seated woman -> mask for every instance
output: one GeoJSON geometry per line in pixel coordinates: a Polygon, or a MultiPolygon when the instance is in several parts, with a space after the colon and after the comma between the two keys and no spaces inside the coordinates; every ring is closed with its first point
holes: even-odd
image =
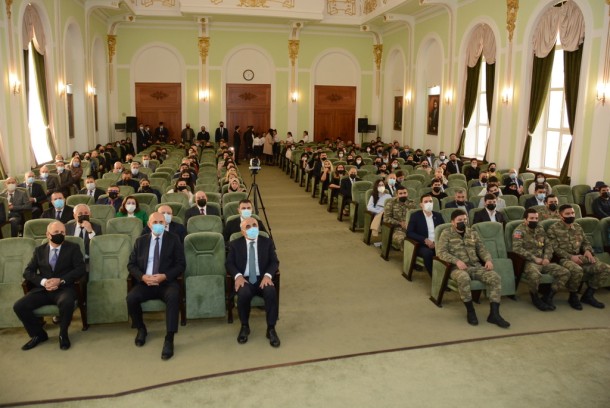
{"type": "MultiPolygon", "coordinates": [[[[332,200],[338,197],[340,186],[340,181],[342,177],[346,175],[345,166],[342,164],[338,164],[335,170],[332,174],[328,187],[331,191],[331,195],[330,199],[332,204],[332,200]]],[[[321,199],[322,202],[322,196],[321,199]]]]}
{"type": "Polygon", "coordinates": [[[390,168],[391,172],[395,172],[399,170],[400,170],[400,165],[399,161],[395,158],[390,160],[390,168]]]}
{"type": "Polygon", "coordinates": [[[359,169],[363,166],[365,165],[365,164],[361,155],[358,155],[355,157],[354,164],[358,170],[359,169]]]}
{"type": "Polygon", "coordinates": [[[187,184],[185,180],[179,178],[176,182],[174,188],[167,191],[167,193],[173,193],[177,192],[185,194],[188,199],[189,205],[190,206],[194,205],[193,204],[193,198],[194,196],[187,184]]]}
{"type": "Polygon", "coordinates": [[[128,196],[124,198],[124,199],[119,210],[116,214],[116,217],[133,217],[138,218],[143,222],[143,227],[147,226],[148,219],[148,215],[145,211],[140,209],[139,204],[137,200],[134,196],[128,196]]]}
{"type": "Polygon", "coordinates": [[[381,228],[381,222],[383,218],[383,213],[385,202],[392,197],[386,190],[383,178],[379,179],[373,184],[372,193],[367,205],[367,211],[373,213],[374,217],[371,223],[372,236],[377,236],[381,228]]]}
{"type": "Polygon", "coordinates": [[[235,177],[232,177],[229,181],[229,186],[227,192],[247,192],[246,188],[242,186],[241,185],[239,179],[235,177]]]}
{"type": "Polygon", "coordinates": [[[320,178],[321,183],[321,187],[320,204],[324,204],[326,201],[326,191],[328,190],[332,176],[333,170],[333,165],[329,160],[325,160],[322,165],[322,170],[320,178]]]}
{"type": "Polygon", "coordinates": [[[545,187],[546,194],[547,196],[551,194],[552,194],[552,188],[548,182],[546,180],[546,176],[542,173],[536,173],[536,177],[533,183],[530,184],[528,188],[528,193],[530,194],[534,194],[535,192],[535,186],[538,185],[544,185],[545,187]]]}
{"type": "Polygon", "coordinates": [[[441,182],[443,190],[447,188],[448,186],[448,181],[444,174],[442,167],[438,167],[434,172],[434,177],[431,182],[430,181],[429,187],[431,187],[435,180],[441,180],[441,182]]]}

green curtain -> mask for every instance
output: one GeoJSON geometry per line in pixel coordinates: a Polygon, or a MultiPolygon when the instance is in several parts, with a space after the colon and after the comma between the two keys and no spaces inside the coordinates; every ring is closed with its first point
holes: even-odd
{"type": "Polygon", "coordinates": [[[32,43],[32,56],[37,78],[38,90],[40,97],[41,110],[45,126],[47,127],[47,143],[52,156],[54,158],[56,154],[56,150],[51,133],[48,127],[49,122],[48,113],[48,101],[45,62],[45,57],[36,50],[32,43]]]}
{"type": "MultiPolygon", "coordinates": [[[[576,50],[571,52],[567,51],[563,51],[564,61],[564,86],[567,117],[571,134],[573,135],[574,126],[577,104],[579,89],[580,72],[582,57],[582,52],[583,48],[582,45],[576,50]]],[[[572,140],[568,149],[564,162],[561,167],[560,178],[561,182],[565,184],[569,184],[569,179],[568,174],[572,144],[572,140]]]]}
{"type": "Polygon", "coordinates": [[[530,104],[528,118],[528,133],[525,144],[522,159],[519,170],[521,172],[525,172],[529,164],[530,151],[532,139],[531,135],[535,130],[543,110],[545,101],[548,94],[555,52],[553,48],[546,57],[542,58],[534,56],[533,59],[532,80],[530,96],[530,104]]]}
{"type": "MultiPolygon", "coordinates": [[[[463,129],[467,128],[471,119],[476,103],[478,95],[478,89],[480,70],[482,57],[479,57],[474,67],[467,67],[467,75],[465,91],[464,108],[463,129]]],[[[467,131],[462,130],[462,131],[457,151],[458,156],[463,156],[466,132],[467,131]]]]}
{"type": "MultiPolygon", "coordinates": [[[[491,121],[492,109],[494,98],[495,75],[495,71],[496,63],[492,64],[486,64],[486,95],[487,113],[488,123],[491,129],[491,121]]],[[[486,162],[489,145],[490,137],[487,141],[483,161],[486,162]]]]}

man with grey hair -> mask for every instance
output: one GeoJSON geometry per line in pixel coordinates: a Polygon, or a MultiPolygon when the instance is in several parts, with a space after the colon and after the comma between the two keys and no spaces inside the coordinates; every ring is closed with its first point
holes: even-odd
{"type": "Polygon", "coordinates": [[[102,234],[101,226],[90,221],[91,212],[89,206],[81,203],[76,205],[73,209],[73,212],[75,223],[70,222],[66,224],[66,235],[80,237],[84,242],[86,261],[89,257],[89,248],[90,240],[97,236],[102,234]]]}
{"type": "Polygon", "coordinates": [[[32,205],[26,192],[17,188],[17,180],[13,177],[8,177],[5,182],[5,190],[0,195],[8,200],[8,218],[11,224],[11,237],[17,237],[19,232],[19,228],[23,220],[23,212],[32,209],[32,205]]]}

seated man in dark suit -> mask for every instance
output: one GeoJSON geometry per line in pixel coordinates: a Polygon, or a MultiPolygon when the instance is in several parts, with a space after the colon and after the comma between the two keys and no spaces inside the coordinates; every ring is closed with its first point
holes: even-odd
{"type": "Polygon", "coordinates": [[[139,182],[132,179],[132,175],[131,170],[124,169],[122,173],[121,178],[116,184],[118,186],[131,186],[136,192],[139,188],[139,182]]]}
{"type": "Polygon", "coordinates": [[[59,324],[60,328],[59,341],[60,349],[65,350],[69,349],[71,344],[68,335],[68,328],[71,322],[76,298],[76,293],[73,283],[85,274],[85,265],[79,246],[73,243],[64,241],[65,235],[65,226],[60,222],[55,221],[48,225],[46,234],[48,242],[36,248],[32,258],[25,270],[22,277],[34,286],[27,294],[15,303],[13,308],[16,314],[23,324],[31,339],[23,346],[21,350],[30,350],[49,338],[44,328],[40,318],[34,315],[34,310],[44,305],[55,304],[59,309],[59,324]]]}
{"type": "Polygon", "coordinates": [[[454,201],[446,202],[445,208],[452,208],[461,209],[469,213],[470,210],[474,208],[474,205],[470,201],[466,200],[466,191],[463,189],[459,189],[455,191],[454,201]]]}
{"type": "Polygon", "coordinates": [[[481,222],[485,222],[489,221],[498,222],[505,224],[505,219],[502,213],[498,212],[496,209],[496,203],[497,199],[494,194],[486,194],[484,197],[485,208],[482,210],[476,212],[473,218],[472,225],[481,222]]]}
{"type": "Polygon", "coordinates": [[[426,269],[431,277],[432,271],[432,262],[435,255],[435,235],[434,230],[436,226],[444,223],[443,216],[439,213],[433,211],[433,202],[432,198],[429,194],[425,194],[420,199],[420,206],[423,210],[412,213],[407,226],[407,237],[420,243],[417,254],[423,258],[426,269]]]}
{"type": "Polygon", "coordinates": [[[198,191],[195,195],[195,205],[188,209],[185,213],[185,225],[188,225],[188,219],[193,216],[198,215],[215,215],[220,216],[220,214],[215,207],[207,206],[207,195],[202,191],[198,191]]]}
{"type": "Polygon", "coordinates": [[[348,171],[348,177],[341,179],[340,184],[339,194],[343,195],[343,208],[338,209],[338,211],[343,211],[344,216],[349,216],[349,205],[352,199],[352,187],[355,182],[361,180],[357,175],[357,168],[353,167],[348,171]]]}
{"type": "Polygon", "coordinates": [[[63,193],[59,192],[54,192],[51,196],[52,207],[51,207],[42,213],[41,218],[52,218],[62,222],[64,224],[73,219],[73,209],[71,206],[65,205],[65,201],[63,193]]]}
{"type": "Polygon", "coordinates": [[[90,221],[91,212],[89,206],[85,204],[77,204],[73,211],[75,223],[68,223],[66,226],[66,235],[79,237],[84,240],[85,256],[86,262],[89,258],[89,250],[90,240],[95,237],[102,234],[102,230],[100,225],[92,223],[90,221]]]}
{"type": "Polygon", "coordinates": [[[11,224],[11,237],[18,237],[19,229],[25,218],[23,213],[32,209],[32,205],[26,192],[17,188],[17,180],[13,177],[8,177],[5,182],[6,189],[0,194],[3,197],[7,199],[9,212],[8,217],[11,224]]]}
{"type": "Polygon", "coordinates": [[[480,168],[478,164],[478,160],[476,159],[472,159],[470,163],[470,167],[466,168],[464,171],[467,181],[469,181],[473,179],[477,179],[479,178],[480,168]]]}
{"type": "MultiPolygon", "coordinates": [[[[172,208],[168,205],[163,205],[158,208],[157,212],[163,215],[165,219],[165,231],[170,232],[176,235],[180,238],[181,243],[184,243],[184,240],[187,234],[186,228],[181,224],[172,220],[173,216],[173,212],[172,208]]],[[[141,235],[146,235],[151,233],[150,227],[146,226],[143,230],[141,235]]]]}
{"type": "Polygon", "coordinates": [[[599,186],[600,195],[592,201],[592,206],[595,217],[601,219],[610,216],[610,190],[609,186],[604,184],[604,185],[599,186]]]}
{"type": "Polygon", "coordinates": [[[88,176],[86,179],[85,184],[85,188],[79,190],[79,194],[82,194],[87,195],[93,197],[93,201],[96,202],[99,198],[100,196],[104,194],[104,190],[98,188],[97,189],[95,180],[92,176],[88,176]]]}
{"type": "Polygon", "coordinates": [[[47,197],[45,192],[41,185],[35,182],[35,174],[31,171],[25,172],[25,182],[18,185],[18,187],[25,188],[28,194],[30,202],[32,206],[32,218],[35,219],[40,217],[42,213],[42,203],[46,201],[47,197]]]}
{"type": "Polygon", "coordinates": [[[107,197],[103,198],[99,198],[96,202],[96,204],[109,205],[113,206],[115,208],[115,212],[118,212],[121,206],[123,199],[123,197],[119,195],[120,190],[118,186],[113,184],[113,185],[109,186],[107,190],[107,197]]]}
{"type": "Polygon", "coordinates": [[[447,172],[450,174],[462,174],[464,173],[463,168],[463,164],[457,157],[455,153],[451,153],[449,157],[449,162],[447,162],[447,172]]]}
{"type": "Polygon", "coordinates": [[[479,180],[471,185],[473,187],[479,187],[477,186],[484,187],[485,189],[487,188],[488,180],[489,180],[488,173],[483,171],[479,173],[479,180]]]}
{"type": "Polygon", "coordinates": [[[161,358],[166,361],[174,355],[174,335],[178,330],[179,309],[181,298],[179,284],[176,279],[184,272],[186,265],[183,246],[177,236],[165,230],[165,217],[160,213],[151,213],[147,224],[153,233],[141,236],[136,241],[128,263],[128,270],[135,283],[126,298],[129,314],[132,320],[132,324],[138,331],[135,340],[135,346],[140,347],[146,343],[147,330],[143,320],[141,303],[148,300],[155,299],[163,300],[166,305],[166,334],[162,351],[161,358]]]}
{"type": "Polygon", "coordinates": [[[447,194],[442,191],[442,187],[443,185],[442,180],[438,179],[433,179],[432,184],[432,190],[430,194],[433,197],[438,199],[439,203],[442,199],[447,197],[447,194]]]}
{"type": "Polygon", "coordinates": [[[240,344],[246,343],[250,334],[249,321],[252,296],[263,296],[265,303],[267,326],[266,336],[269,340],[272,347],[280,347],[280,340],[275,329],[278,316],[277,294],[273,279],[279,267],[279,263],[273,243],[270,239],[258,235],[259,231],[257,219],[247,217],[241,224],[242,237],[231,242],[225,265],[228,272],[233,277],[238,298],[237,307],[241,324],[241,328],[237,340],[240,344]]]}
{"type": "Polygon", "coordinates": [[[546,186],[542,184],[538,184],[535,188],[534,196],[529,198],[525,201],[524,206],[527,209],[534,206],[539,205],[544,205],[546,196],[546,186]]]}
{"type": "MultiPolygon", "coordinates": [[[[248,199],[244,199],[239,202],[238,211],[241,217],[237,217],[227,222],[224,228],[223,233],[224,238],[226,243],[228,243],[232,234],[236,233],[241,231],[241,222],[246,219],[251,217],[253,209],[252,202],[248,199]]],[[[266,230],[262,221],[258,221],[259,226],[259,230],[266,232],[266,230]]]]}
{"type": "Polygon", "coordinates": [[[160,191],[156,189],[151,187],[150,182],[148,179],[143,179],[141,180],[140,181],[140,188],[135,192],[142,193],[146,193],[155,194],[159,203],[161,200],[162,195],[160,191]]]}

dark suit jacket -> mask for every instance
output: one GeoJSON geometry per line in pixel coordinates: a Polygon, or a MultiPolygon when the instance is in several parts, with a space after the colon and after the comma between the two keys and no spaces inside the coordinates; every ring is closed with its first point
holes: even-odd
{"type": "MultiPolygon", "coordinates": [[[[419,243],[423,244],[428,237],[428,228],[425,216],[423,211],[417,211],[411,214],[408,224],[406,233],[409,238],[414,240],[419,243]]],[[[432,215],[434,227],[444,223],[443,217],[440,213],[432,211],[432,215]]]]}
{"type": "MultiPolygon", "coordinates": [[[[96,188],[94,191],[94,202],[98,200],[101,195],[105,194],[105,193],[102,189],[96,188]]],[[[85,188],[80,190],[79,189],[79,194],[85,195],[89,195],[89,190],[85,188]]]]}
{"type": "Polygon", "coordinates": [[[467,181],[474,179],[479,179],[480,169],[478,166],[475,168],[469,167],[464,171],[467,181]]]}
{"type": "MultiPolygon", "coordinates": [[[[352,190],[352,185],[351,181],[349,177],[344,177],[346,178],[341,179],[339,193],[343,195],[344,199],[351,199],[352,195],[351,196],[352,190]]],[[[353,181],[355,182],[357,181],[361,181],[361,178],[355,177],[357,178],[353,181]]]]}
{"type": "Polygon", "coordinates": [[[215,142],[218,143],[222,139],[224,139],[227,144],[229,140],[229,136],[228,131],[226,127],[224,127],[221,129],[220,127],[216,129],[215,134],[215,142]]]}
{"type": "MultiPolygon", "coordinates": [[[[273,278],[278,270],[279,266],[279,261],[271,239],[260,236],[257,239],[257,253],[259,273],[258,281],[262,280],[265,274],[269,274],[273,278]]],[[[242,237],[230,242],[229,249],[225,265],[227,270],[234,279],[237,274],[243,274],[246,270],[248,244],[245,237],[242,237]]]]}
{"type": "MultiPolygon", "coordinates": [[[[447,172],[450,174],[455,174],[458,172],[455,165],[452,161],[449,161],[447,164],[447,172]]],[[[462,164],[461,160],[457,160],[457,164],[459,169],[459,172],[463,174],[463,162],[462,164]]]]}
{"type": "Polygon", "coordinates": [[[128,180],[130,181],[121,180],[117,181],[116,185],[119,186],[131,186],[136,192],[139,188],[139,183],[133,179],[128,180]]]}
{"type": "MultiPolygon", "coordinates": [[[[170,232],[165,232],[162,237],[162,242],[160,256],[160,262],[159,273],[165,274],[168,282],[174,281],[184,272],[186,265],[183,246],[178,237],[170,232]]],[[[138,237],[135,244],[128,263],[128,269],[131,276],[138,282],[142,282],[142,277],[146,272],[150,245],[152,234],[149,234],[138,237]]]]}
{"type": "MultiPolygon", "coordinates": [[[[187,233],[185,226],[176,222],[172,221],[169,227],[169,231],[179,237],[181,243],[183,243],[187,233]]],[[[143,230],[141,235],[151,234],[151,230],[147,225],[143,230]]]]}
{"type": "MultiPolygon", "coordinates": [[[[445,208],[458,208],[458,205],[456,201],[455,200],[448,202],[445,206],[445,208]]],[[[469,201],[465,201],[464,205],[466,208],[467,213],[474,208],[475,208],[473,204],[469,201]]]]}
{"type": "MultiPolygon", "coordinates": [[[[16,189],[13,193],[12,204],[14,208],[8,212],[14,213],[21,212],[27,210],[31,210],[32,207],[29,198],[28,194],[22,190],[16,189]]],[[[4,190],[0,195],[0,196],[4,197],[8,199],[9,194],[8,190],[4,190]]]]}
{"type": "Polygon", "coordinates": [[[210,140],[210,136],[208,131],[202,132],[203,131],[199,131],[199,132],[197,135],[197,140],[208,141],[210,140]]]}
{"type": "MultiPolygon", "coordinates": [[[[198,215],[201,215],[199,207],[196,205],[194,205],[185,212],[185,217],[184,224],[188,226],[188,221],[190,217],[198,215]]],[[[214,215],[221,216],[221,214],[219,213],[215,207],[208,206],[206,205],[205,209],[206,215],[214,215]]]]}
{"type": "MultiPolygon", "coordinates": [[[[475,212],[475,215],[474,215],[472,224],[474,224],[482,222],[487,222],[491,221],[487,209],[484,208],[479,211],[475,212]]],[[[497,222],[501,222],[503,224],[507,223],[506,222],[506,221],[503,214],[498,211],[497,210],[495,216],[497,222]]]]}
{"type": "Polygon", "coordinates": [[[107,205],[113,205],[115,209],[116,212],[118,212],[121,206],[123,199],[123,197],[119,195],[115,200],[114,203],[111,203],[110,198],[106,197],[107,198],[101,198],[96,201],[96,204],[107,205]]]}
{"type": "Polygon", "coordinates": [[[166,126],[162,130],[159,126],[155,129],[154,136],[154,140],[157,141],[167,142],[169,138],[169,132],[166,126]]]}
{"type": "Polygon", "coordinates": [[[65,285],[72,285],[74,281],[81,277],[85,274],[85,265],[83,256],[78,245],[65,240],[60,249],[54,272],[49,263],[49,256],[50,246],[48,243],[41,245],[36,248],[32,257],[23,274],[24,279],[34,284],[34,291],[41,291],[45,290],[41,285],[41,279],[59,278],[65,282],[65,285]]]}
{"type": "Polygon", "coordinates": [[[537,201],[536,197],[531,197],[526,200],[525,199],[524,207],[527,209],[531,207],[539,205],[538,201],[537,201]]]}
{"type": "MultiPolygon", "coordinates": [[[[73,212],[73,207],[66,205],[65,204],[62,210],[61,217],[60,221],[64,224],[65,224],[71,220],[74,219],[73,212]]],[[[41,218],[48,218],[55,219],[56,213],[55,209],[52,205],[51,207],[42,213],[41,218]]]]}
{"type": "Polygon", "coordinates": [[[138,129],[136,132],[136,140],[137,148],[138,152],[140,152],[146,148],[148,146],[149,142],[148,137],[149,137],[146,131],[138,129]]]}
{"type": "Polygon", "coordinates": [[[233,145],[236,146],[240,146],[241,144],[241,136],[239,132],[235,131],[233,134],[233,145]]]}
{"type": "Polygon", "coordinates": [[[56,190],[62,192],[64,196],[64,198],[66,198],[71,195],[70,187],[73,183],[73,179],[72,179],[70,171],[66,170],[64,170],[61,174],[57,174],[57,175],[59,179],[59,185],[56,190]]]}
{"type": "MultiPolygon", "coordinates": [[[[77,222],[70,222],[66,224],[66,235],[69,236],[74,236],[77,224],[75,223],[77,222]]],[[[102,229],[100,225],[94,222],[91,222],[92,227],[96,237],[97,236],[102,235],[102,229]]],[[[88,234],[85,238],[85,252],[88,257],[89,252],[90,240],[88,236],[88,234]]]]}
{"type": "MultiPolygon", "coordinates": [[[[36,183],[33,183],[31,187],[32,187],[32,192],[29,196],[36,199],[36,202],[31,204],[36,206],[40,206],[39,202],[40,203],[43,202],[47,199],[47,197],[41,185],[36,183]]],[[[17,186],[27,189],[25,190],[27,191],[28,189],[26,183],[22,183],[17,186]]]]}
{"type": "MultiPolygon", "coordinates": [[[[224,238],[226,242],[229,242],[230,238],[233,233],[240,232],[241,230],[240,223],[241,225],[241,217],[237,217],[227,222],[224,228],[223,233],[224,238]]],[[[262,231],[267,232],[264,225],[263,220],[257,220],[259,226],[259,230],[262,231]]]]}

